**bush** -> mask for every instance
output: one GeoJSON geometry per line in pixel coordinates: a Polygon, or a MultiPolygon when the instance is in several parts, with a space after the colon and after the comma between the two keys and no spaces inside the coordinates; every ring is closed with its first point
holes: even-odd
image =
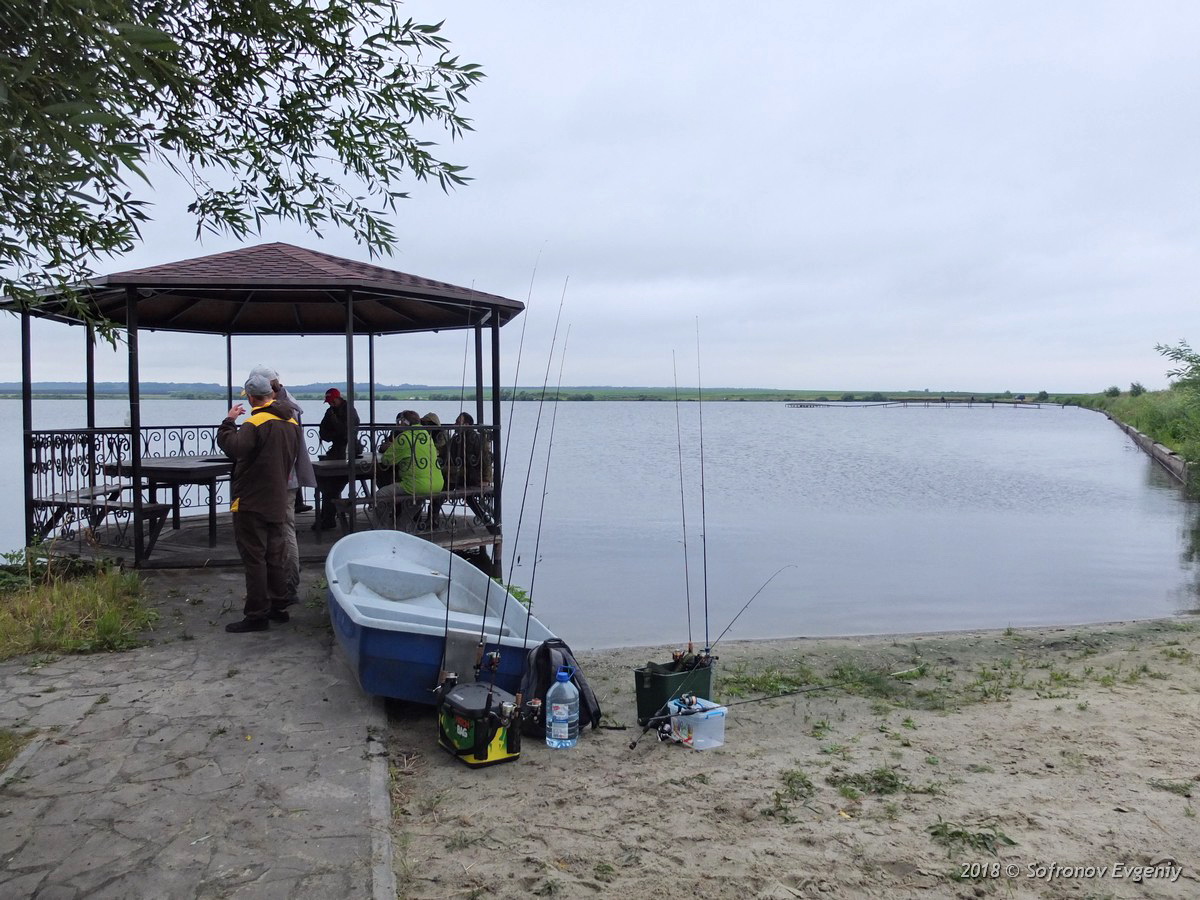
{"type": "Polygon", "coordinates": [[[1138,382],[1131,383],[1129,393],[1131,397],[1136,397],[1140,396],[1146,392],[1146,390],[1142,384],[1138,382]]]}
{"type": "Polygon", "coordinates": [[[1112,398],[1119,397],[1121,393],[1120,388],[1114,385],[1109,387],[1104,391],[1104,396],[1112,398]]]}

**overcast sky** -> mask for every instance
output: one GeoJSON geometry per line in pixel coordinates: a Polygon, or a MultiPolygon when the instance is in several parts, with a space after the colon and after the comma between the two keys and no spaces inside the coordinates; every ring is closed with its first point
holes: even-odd
{"type": "MultiPolygon", "coordinates": [[[[669,385],[672,349],[679,353],[681,381],[694,383],[698,318],[705,385],[855,390],[1098,391],[1111,384],[1164,387],[1167,364],[1153,348],[1186,337],[1198,343],[1200,132],[1200,5],[1193,2],[874,2],[654,3],[426,2],[406,4],[417,20],[446,19],[445,32],[463,59],[480,63],[488,74],[468,106],[477,130],[442,152],[476,179],[450,195],[418,185],[398,217],[397,269],[524,300],[532,289],[520,381],[541,383],[558,302],[567,282],[564,321],[572,328],[563,381],[573,385],[669,385]]],[[[101,262],[99,272],[115,271],[232,249],[237,241],[194,240],[185,194],[165,186],[144,244],[126,258],[101,262]]],[[[461,335],[431,339],[388,338],[379,344],[378,381],[459,384],[465,347],[461,335]]],[[[339,339],[235,340],[235,371],[268,361],[291,383],[339,380],[342,346],[339,339]]],[[[142,339],[142,379],[220,381],[224,374],[224,340],[160,335],[142,339]]],[[[35,379],[83,379],[80,330],[44,325],[35,330],[35,379]]],[[[349,235],[274,227],[261,236],[366,260],[349,235]]],[[[0,380],[19,379],[18,327],[0,321],[0,380]]],[[[123,380],[125,357],[103,352],[98,378],[123,380]]],[[[503,330],[508,383],[522,319],[503,330]]]]}

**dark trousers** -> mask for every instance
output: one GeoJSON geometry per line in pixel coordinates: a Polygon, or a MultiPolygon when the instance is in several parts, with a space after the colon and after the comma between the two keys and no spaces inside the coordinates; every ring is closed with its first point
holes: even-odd
{"type": "Polygon", "coordinates": [[[348,482],[345,477],[317,477],[317,490],[320,494],[320,505],[321,527],[328,529],[333,528],[336,524],[336,502],[340,497],[348,482]]]}
{"type": "Polygon", "coordinates": [[[270,522],[255,512],[234,512],[233,519],[235,540],[245,568],[246,588],[244,615],[247,619],[265,619],[272,610],[284,610],[287,600],[286,543],[284,522],[270,522]]]}

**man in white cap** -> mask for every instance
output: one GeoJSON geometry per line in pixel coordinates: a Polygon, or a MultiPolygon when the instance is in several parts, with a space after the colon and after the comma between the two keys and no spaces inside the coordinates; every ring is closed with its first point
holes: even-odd
{"type": "Polygon", "coordinates": [[[226,625],[226,632],[238,633],[268,630],[270,621],[287,622],[287,575],[284,564],[286,542],[284,534],[291,498],[288,489],[288,480],[295,466],[298,447],[301,439],[299,424],[274,401],[274,392],[268,378],[259,374],[250,376],[245,385],[245,393],[251,406],[251,414],[239,427],[235,420],[247,410],[239,403],[234,405],[218,428],[216,440],[223,452],[234,461],[231,489],[234,536],[245,567],[246,591],[243,620],[226,625]]]}
{"type": "MultiPolygon", "coordinates": [[[[287,605],[299,603],[300,564],[298,543],[296,535],[295,522],[296,513],[310,510],[311,506],[301,505],[302,487],[316,487],[315,475],[301,428],[301,440],[297,451],[296,464],[289,479],[288,485],[291,501],[289,505],[285,536],[286,544],[285,565],[288,575],[287,605]]],[[[275,404],[290,415],[297,423],[301,423],[303,410],[292,396],[281,383],[277,371],[265,365],[258,365],[251,370],[250,377],[258,375],[268,379],[273,390],[275,404]]]]}

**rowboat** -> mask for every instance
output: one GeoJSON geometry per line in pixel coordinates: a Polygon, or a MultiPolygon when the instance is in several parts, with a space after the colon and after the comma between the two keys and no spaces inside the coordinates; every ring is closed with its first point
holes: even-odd
{"type": "MultiPolygon", "coordinates": [[[[498,652],[493,683],[511,693],[517,693],[527,650],[554,636],[525,606],[473,564],[437,545],[413,535],[397,531],[377,530],[352,533],[340,539],[330,550],[325,567],[329,616],[338,642],[365,693],[430,705],[437,704],[436,688],[443,670],[456,672],[461,681],[473,681],[481,640],[486,654],[498,652]]],[[[479,680],[492,680],[491,670],[485,670],[479,680]]]]}

